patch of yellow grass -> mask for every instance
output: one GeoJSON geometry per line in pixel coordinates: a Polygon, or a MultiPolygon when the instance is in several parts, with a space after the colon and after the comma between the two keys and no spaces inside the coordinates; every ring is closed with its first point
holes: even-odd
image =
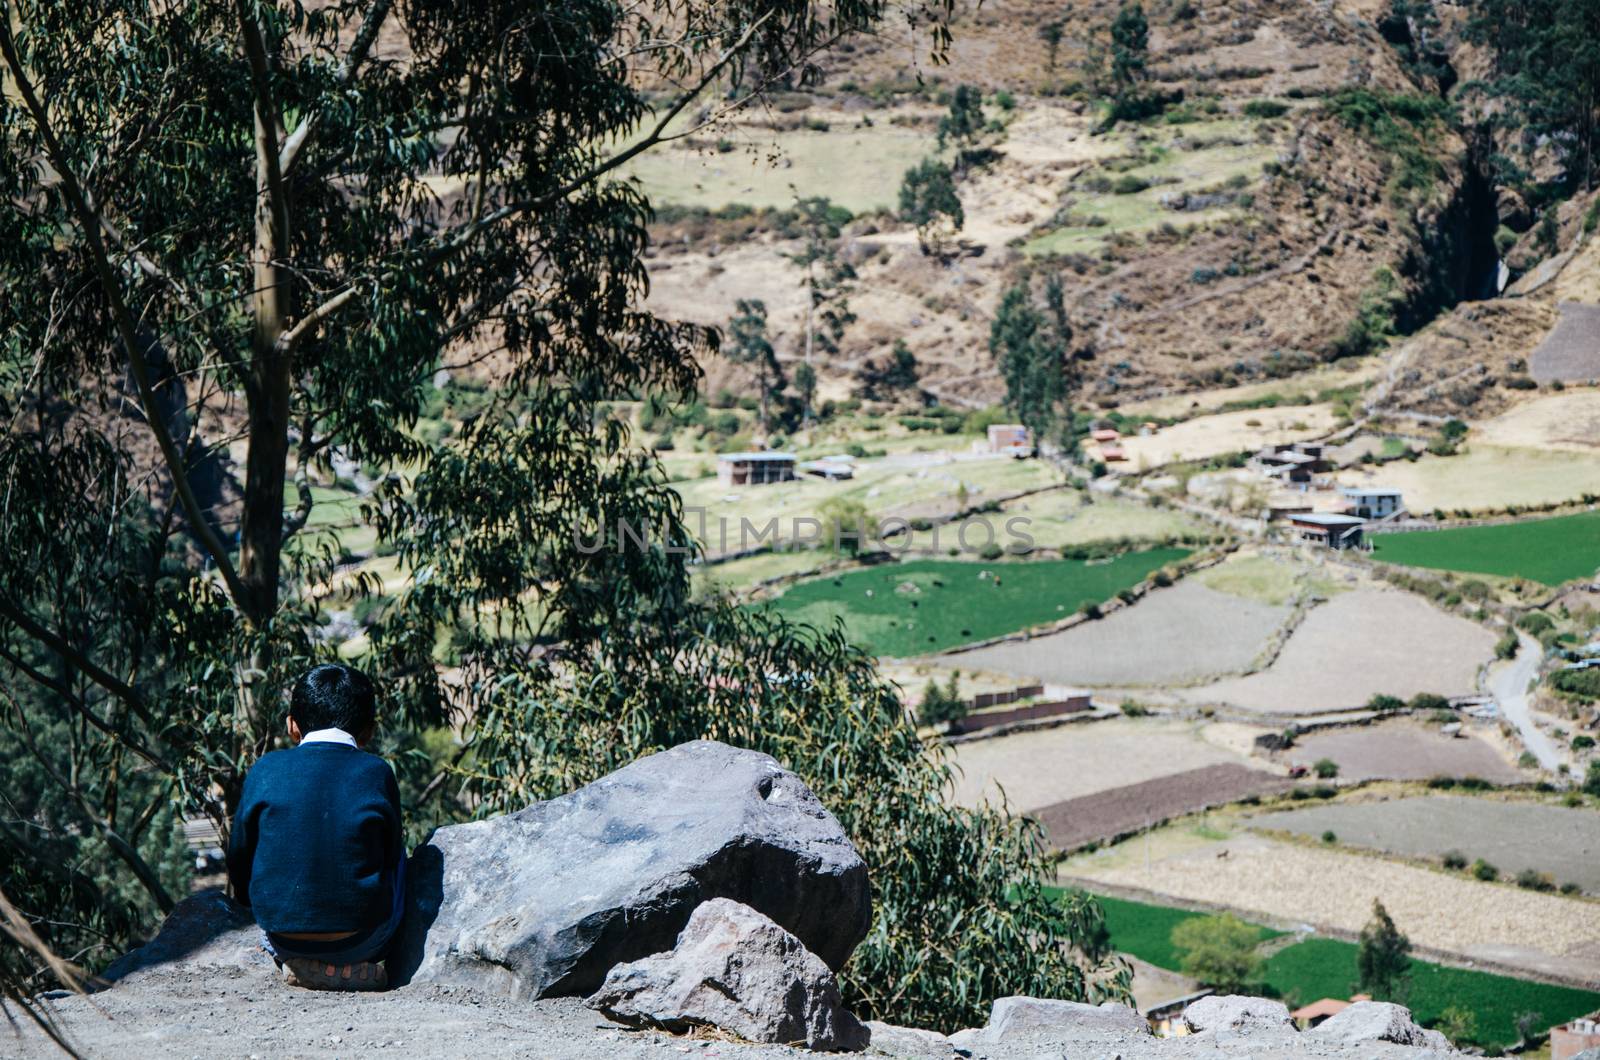
{"type": "Polygon", "coordinates": [[[1537,398],[1517,406],[1502,414],[1477,426],[1471,436],[1476,442],[1502,447],[1526,447],[1594,455],[1600,451],[1600,389],[1575,389],[1537,398]]]}
{"type": "Polygon", "coordinates": [[[1396,461],[1376,470],[1349,470],[1338,474],[1341,485],[1379,486],[1401,490],[1407,507],[1412,511],[1495,510],[1512,505],[1550,504],[1576,500],[1586,493],[1600,493],[1600,453],[1586,454],[1471,443],[1461,454],[1449,457],[1424,456],[1414,463],[1396,461]]]}
{"type": "Polygon", "coordinates": [[[1120,443],[1128,459],[1120,467],[1130,470],[1145,470],[1173,462],[1200,460],[1272,444],[1309,439],[1332,432],[1337,422],[1330,404],[1249,410],[1199,417],[1161,430],[1152,435],[1127,437],[1120,443]]]}

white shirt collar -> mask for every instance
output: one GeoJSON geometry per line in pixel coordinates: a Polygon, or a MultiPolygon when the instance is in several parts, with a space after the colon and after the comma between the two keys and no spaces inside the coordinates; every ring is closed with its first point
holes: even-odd
{"type": "Polygon", "coordinates": [[[353,748],[357,748],[357,742],[351,734],[337,727],[331,727],[313,731],[304,735],[301,740],[301,744],[318,743],[339,743],[353,748]]]}

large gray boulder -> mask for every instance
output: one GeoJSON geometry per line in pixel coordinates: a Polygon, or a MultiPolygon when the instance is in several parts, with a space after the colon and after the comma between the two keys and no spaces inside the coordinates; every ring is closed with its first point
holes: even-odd
{"type": "Polygon", "coordinates": [[[1319,1039],[1350,1044],[1384,1042],[1449,1051],[1454,1047],[1441,1032],[1423,1029],[1415,1023],[1408,1008],[1392,1003],[1373,1001],[1359,1001],[1349,1006],[1306,1033],[1319,1039]]]}
{"type": "Polygon", "coordinates": [[[696,741],[647,757],[566,796],[503,817],[438,829],[411,857],[407,916],[388,966],[392,982],[449,982],[513,996],[541,997],[588,994],[598,988],[612,966],[669,950],[699,904],[721,896],[752,907],[790,932],[832,969],[839,970],[871,926],[867,868],[839,824],[801,780],[769,756],[711,741],[696,741]]]}
{"type": "Polygon", "coordinates": [[[992,1003],[990,1019],[985,1027],[960,1031],[950,1037],[951,1043],[960,1048],[1023,1042],[1056,1044],[1060,1043],[1150,1037],[1149,1022],[1133,1008],[1112,1002],[1096,1005],[1060,1000],[1013,996],[997,999],[992,1003]]]}
{"type": "Polygon", "coordinates": [[[136,983],[160,971],[203,969],[228,973],[272,973],[275,964],[261,947],[261,934],[248,911],[215,889],[199,892],[178,903],[163,922],[155,939],[115,960],[99,977],[110,983],[136,983]]]}
{"type": "Polygon", "coordinates": [[[1236,995],[1213,996],[1199,999],[1185,1009],[1183,1019],[1192,1034],[1246,1034],[1259,1032],[1292,1031],[1297,1029],[1284,1002],[1264,998],[1236,995]]]}
{"type": "Polygon", "coordinates": [[[754,909],[722,897],[697,906],[672,951],[613,967],[598,991],[585,1003],[626,1025],[680,1031],[699,1026],[715,1027],[754,1042],[799,1045],[818,1050],[854,1050],[866,1047],[870,1033],[843,1007],[834,973],[794,936],[754,909]]]}

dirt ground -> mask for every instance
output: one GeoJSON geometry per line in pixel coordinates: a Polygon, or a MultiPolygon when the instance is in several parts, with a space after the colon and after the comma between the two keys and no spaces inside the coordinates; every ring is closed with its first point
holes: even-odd
{"type": "Polygon", "coordinates": [[[1283,793],[1294,783],[1279,775],[1233,763],[1221,763],[1115,788],[1040,808],[1028,814],[1042,823],[1050,847],[1068,851],[1092,840],[1107,841],[1166,820],[1253,796],[1283,793]]]}
{"type": "Polygon", "coordinates": [[[1563,393],[1544,396],[1518,406],[1477,426],[1470,437],[1486,444],[1505,447],[1529,447],[1590,454],[1600,451],[1600,390],[1571,390],[1563,393]]]}
{"type": "Polygon", "coordinates": [[[1422,691],[1451,696],[1475,691],[1479,666],[1493,658],[1494,634],[1473,622],[1439,611],[1415,596],[1392,590],[1361,588],[1339,595],[1313,609],[1287,641],[1274,664],[1265,671],[1175,693],[1194,704],[1219,704],[1262,713],[1291,714],[1327,712],[1364,706],[1375,693],[1409,698],[1422,691]]]}
{"type": "Polygon", "coordinates": [[[1249,410],[1203,416],[1163,429],[1151,435],[1125,437],[1120,443],[1128,459],[1121,466],[1140,471],[1173,462],[1199,460],[1272,444],[1308,439],[1326,434],[1337,425],[1330,405],[1315,405],[1249,410]]]}
{"type": "Polygon", "coordinates": [[[1556,326],[1529,358],[1530,375],[1542,383],[1554,380],[1587,381],[1600,379],[1600,306],[1566,302],[1559,305],[1560,317],[1556,326]]]}
{"type": "Polygon", "coordinates": [[[1442,510],[1494,511],[1513,505],[1545,504],[1576,500],[1586,493],[1600,493],[1600,453],[1554,452],[1531,448],[1508,448],[1472,442],[1463,453],[1448,457],[1426,455],[1415,462],[1395,461],[1379,468],[1343,471],[1336,476],[1341,485],[1400,489],[1407,508],[1415,512],[1442,510]]]}
{"type": "Polygon", "coordinates": [[[1521,774],[1489,740],[1469,731],[1457,739],[1439,735],[1438,727],[1404,718],[1374,725],[1317,731],[1298,738],[1294,747],[1284,755],[1287,760],[1309,764],[1326,757],[1338,764],[1340,778],[1355,780],[1382,779],[1425,780],[1435,776],[1477,777],[1499,784],[1513,784],[1524,779],[1521,774]]]}
{"type": "Polygon", "coordinates": [[[1262,653],[1269,637],[1287,620],[1290,607],[1251,600],[1215,590],[1190,579],[1169,588],[1153,591],[1132,607],[1116,611],[1103,619],[1025,641],[1008,641],[960,654],[954,658],[983,669],[1006,672],[1051,683],[1132,686],[1182,683],[1244,670],[1262,653]]]}
{"type": "Polygon", "coordinates": [[[1374,856],[1303,846],[1251,834],[1210,842],[1198,842],[1185,831],[1182,843],[1165,844],[1161,835],[1152,838],[1153,856],[1143,840],[1075,857],[1063,864],[1063,875],[1277,917],[1327,930],[1358,932],[1370,918],[1373,899],[1380,900],[1417,946],[1600,983],[1600,904],[1478,881],[1459,875],[1391,862],[1374,856]]]}
{"type": "Polygon", "coordinates": [[[1014,809],[1029,810],[1116,788],[1216,764],[1249,763],[1247,757],[1203,738],[1204,724],[1153,719],[1117,719],[1037,730],[958,744],[952,753],[960,773],[954,797],[961,805],[975,805],[985,799],[997,802],[1001,789],[1014,809]]]}
{"type": "Polygon", "coordinates": [[[1588,893],[1600,892],[1600,813],[1590,809],[1456,796],[1433,796],[1319,806],[1252,818],[1252,826],[1318,837],[1331,829],[1340,842],[1408,856],[1439,857],[1451,851],[1486,860],[1508,878],[1525,869],[1549,874],[1555,883],[1575,882],[1588,893]]]}

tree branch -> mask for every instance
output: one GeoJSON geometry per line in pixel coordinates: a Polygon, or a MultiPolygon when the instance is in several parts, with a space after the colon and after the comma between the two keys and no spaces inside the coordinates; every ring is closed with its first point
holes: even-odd
{"type": "Polygon", "coordinates": [[[155,728],[155,723],[137,691],[87,658],[58,634],[39,623],[8,598],[0,596],[0,615],[10,620],[26,633],[60,656],[94,682],[124,702],[146,723],[155,728]]]}
{"type": "Polygon", "coordinates": [[[146,421],[155,437],[192,531],[215,564],[236,604],[245,602],[245,590],[226,549],[209,524],[189,482],[187,470],[162,418],[136,336],[136,330],[109,258],[99,222],[49,120],[48,115],[20,59],[11,30],[11,3],[5,4],[5,17],[0,19],[0,51],[11,74],[13,89],[20,95],[45,144],[46,151],[85,238],[97,278],[110,305],[118,335],[124,346],[146,421]]]}
{"type": "Polygon", "coordinates": [[[294,347],[323,321],[356,296],[359,289],[356,285],[352,284],[325,300],[299,321],[282,333],[278,339],[279,352],[286,354],[292,351],[294,347]]]}
{"type": "Polygon", "coordinates": [[[175,771],[168,762],[135,739],[119,732],[93,712],[87,704],[62,683],[41,672],[5,647],[0,645],[0,656],[32,681],[57,695],[94,727],[123,745],[156,768],[170,775],[175,771]]]}
{"type": "MultiPolygon", "coordinates": [[[[336,80],[339,85],[348,84],[366,57],[392,5],[392,0],[375,0],[364,17],[350,48],[340,66],[336,80]]],[[[279,158],[279,171],[285,175],[292,171],[310,137],[319,123],[322,111],[315,108],[304,117],[285,140],[279,158]]]]}

